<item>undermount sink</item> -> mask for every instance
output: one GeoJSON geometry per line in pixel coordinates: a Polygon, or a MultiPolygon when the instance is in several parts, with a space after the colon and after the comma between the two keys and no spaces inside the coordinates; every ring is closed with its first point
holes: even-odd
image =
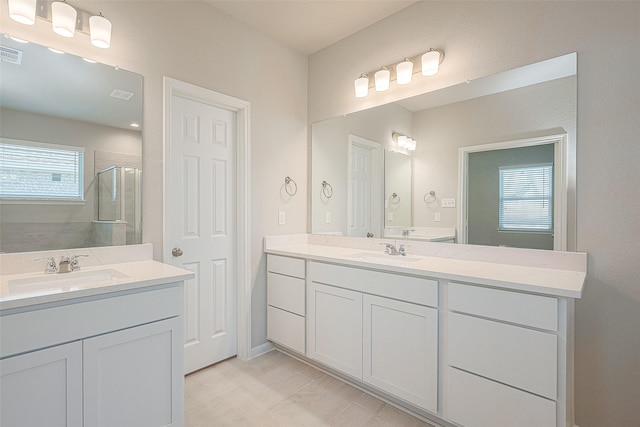
{"type": "Polygon", "coordinates": [[[372,262],[381,262],[386,264],[401,265],[407,264],[412,262],[419,261],[421,258],[406,256],[385,254],[373,253],[358,253],[350,256],[352,258],[359,259],[372,262]]]}
{"type": "Polygon", "coordinates": [[[83,271],[79,271],[67,273],[47,274],[42,274],[32,277],[10,280],[8,286],[10,292],[21,291],[30,291],[51,289],[63,287],[70,287],[91,284],[106,283],[111,283],[118,279],[124,279],[130,277],[125,274],[115,269],[100,269],[102,270],[83,271]]]}

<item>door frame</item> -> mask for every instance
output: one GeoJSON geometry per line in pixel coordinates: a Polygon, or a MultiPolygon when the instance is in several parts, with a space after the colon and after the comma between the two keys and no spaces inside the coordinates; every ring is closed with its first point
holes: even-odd
{"type": "Polygon", "coordinates": [[[169,188],[167,184],[171,181],[171,172],[166,160],[171,156],[170,138],[171,132],[171,101],[173,96],[179,96],[212,106],[235,112],[237,121],[236,170],[236,214],[237,218],[236,235],[236,269],[237,291],[236,301],[237,331],[237,357],[245,361],[251,357],[251,288],[250,284],[251,272],[250,262],[251,258],[250,223],[251,206],[250,191],[251,180],[250,155],[250,106],[249,102],[194,85],[164,76],[163,81],[164,90],[163,101],[163,190],[163,259],[166,263],[171,257],[171,245],[167,238],[171,225],[167,220],[169,212],[169,188]]]}
{"type": "Polygon", "coordinates": [[[458,166],[458,198],[460,202],[457,214],[457,243],[466,244],[468,239],[468,162],[470,153],[534,146],[539,145],[554,144],[554,164],[553,168],[554,180],[554,210],[553,214],[554,222],[554,251],[567,251],[568,194],[567,133],[553,135],[494,143],[463,147],[459,147],[458,166]]]}
{"type": "Polygon", "coordinates": [[[347,215],[346,234],[350,235],[349,219],[351,218],[352,208],[351,199],[352,195],[351,186],[351,168],[352,146],[357,145],[371,150],[371,187],[370,204],[373,208],[371,210],[371,228],[379,234],[378,238],[383,236],[384,223],[383,222],[383,206],[382,202],[383,182],[382,176],[384,157],[382,154],[382,144],[349,133],[348,138],[347,180],[347,215]]]}

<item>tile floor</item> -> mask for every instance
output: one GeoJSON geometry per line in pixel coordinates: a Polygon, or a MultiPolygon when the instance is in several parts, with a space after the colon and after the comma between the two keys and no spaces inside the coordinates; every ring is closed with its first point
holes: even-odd
{"type": "Polygon", "coordinates": [[[277,351],[273,351],[246,362],[233,358],[187,376],[185,380],[185,426],[190,427],[246,426],[257,427],[295,427],[338,426],[432,427],[431,425],[308,365],[277,351]]]}

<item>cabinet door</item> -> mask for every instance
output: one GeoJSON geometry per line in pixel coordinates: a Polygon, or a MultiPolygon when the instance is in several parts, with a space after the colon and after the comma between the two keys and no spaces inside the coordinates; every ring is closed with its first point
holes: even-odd
{"type": "Polygon", "coordinates": [[[399,397],[426,410],[437,412],[438,372],[438,313],[437,309],[365,294],[363,298],[363,325],[364,329],[363,344],[363,377],[364,381],[376,387],[399,397]]]}
{"type": "Polygon", "coordinates": [[[169,319],[111,333],[84,340],[84,396],[85,402],[84,425],[97,427],[116,426],[122,427],[165,426],[181,426],[183,422],[184,400],[182,329],[182,317],[176,317],[169,319]]]}
{"type": "Polygon", "coordinates": [[[61,345],[0,360],[0,426],[20,427],[24,426],[71,427],[82,426],[82,345],[80,341],[61,345]]]}
{"type": "Polygon", "coordinates": [[[362,293],[312,282],[308,296],[308,307],[307,312],[308,356],[358,379],[362,379],[362,293]]]}

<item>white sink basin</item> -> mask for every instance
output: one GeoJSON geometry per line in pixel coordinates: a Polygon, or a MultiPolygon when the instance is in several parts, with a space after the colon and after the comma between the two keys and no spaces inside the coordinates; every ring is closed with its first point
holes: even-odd
{"type": "Polygon", "coordinates": [[[397,265],[405,265],[417,261],[421,260],[421,258],[414,257],[408,256],[395,255],[372,253],[358,253],[350,256],[351,258],[358,259],[371,262],[378,262],[386,264],[397,265]]]}
{"type": "Polygon", "coordinates": [[[47,274],[40,274],[36,276],[8,281],[8,287],[10,292],[23,291],[29,291],[74,287],[91,284],[91,285],[112,283],[119,279],[124,279],[130,277],[125,274],[115,269],[100,269],[102,270],[83,271],[79,271],[67,273],[47,274]]]}

